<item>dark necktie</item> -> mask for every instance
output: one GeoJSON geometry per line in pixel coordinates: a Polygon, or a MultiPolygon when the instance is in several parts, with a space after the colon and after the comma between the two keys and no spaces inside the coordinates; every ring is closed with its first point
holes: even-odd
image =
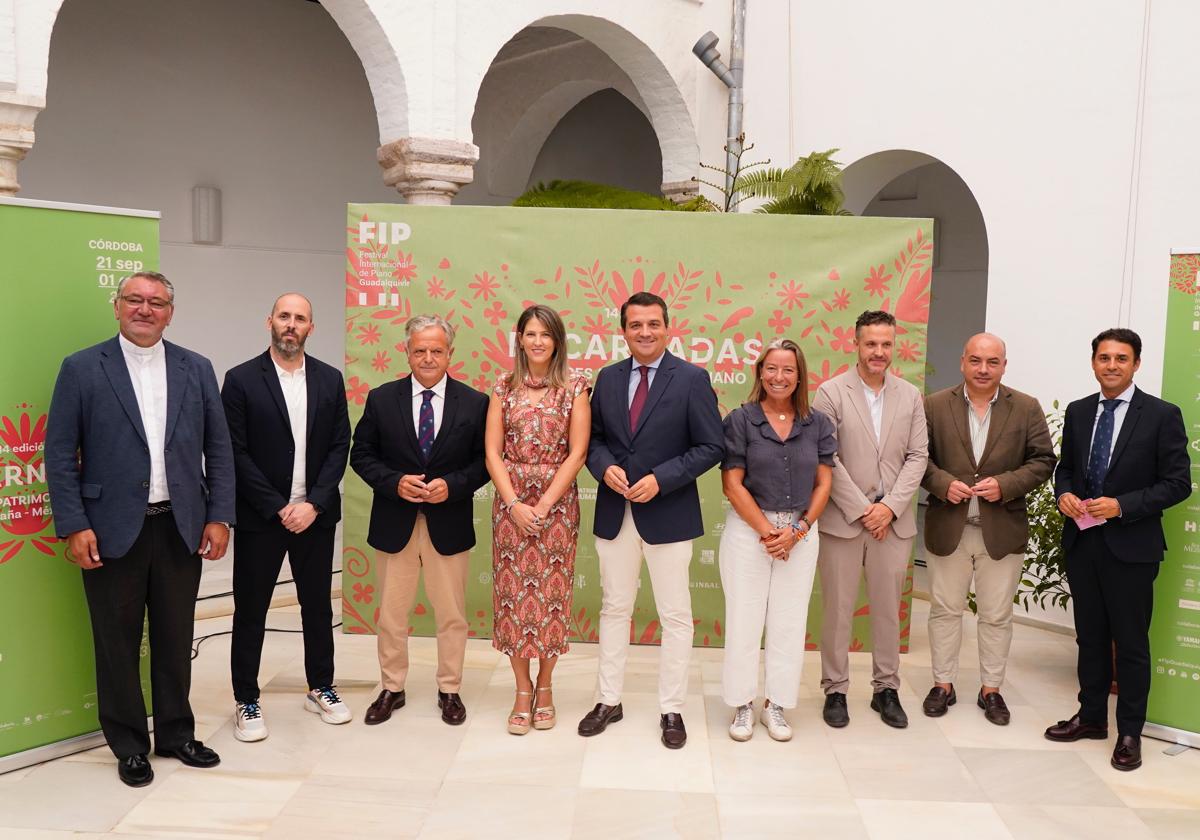
{"type": "Polygon", "coordinates": [[[1102,495],[1104,482],[1107,472],[1114,431],[1115,410],[1122,400],[1116,399],[1101,400],[1104,410],[1097,421],[1089,458],[1087,474],[1087,490],[1090,498],[1096,498],[1102,495]]]}
{"type": "Polygon", "coordinates": [[[629,409],[630,415],[630,424],[631,432],[636,431],[637,425],[648,396],[648,377],[649,367],[640,365],[637,369],[641,377],[636,387],[634,395],[629,409]]]}
{"type": "Polygon", "coordinates": [[[419,412],[419,427],[418,441],[424,461],[428,462],[433,446],[435,435],[435,427],[432,400],[435,392],[427,389],[422,392],[423,400],[419,412]]]}

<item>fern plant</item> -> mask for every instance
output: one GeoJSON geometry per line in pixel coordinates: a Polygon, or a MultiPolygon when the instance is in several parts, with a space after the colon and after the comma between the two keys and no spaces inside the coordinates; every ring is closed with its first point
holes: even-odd
{"type": "Polygon", "coordinates": [[[843,207],[845,197],[841,182],[841,163],[833,159],[836,148],[799,158],[793,165],[785,169],[770,166],[770,159],[748,163],[742,163],[743,155],[754,148],[754,144],[745,145],[742,134],[734,150],[734,169],[701,163],[700,167],[728,176],[732,174],[732,187],[699,178],[693,179],[718,191],[723,199],[722,205],[713,204],[713,209],[733,212],[744,201],[750,198],[764,198],[769,199],[754,211],[759,213],[803,215],[853,215],[843,207]]]}

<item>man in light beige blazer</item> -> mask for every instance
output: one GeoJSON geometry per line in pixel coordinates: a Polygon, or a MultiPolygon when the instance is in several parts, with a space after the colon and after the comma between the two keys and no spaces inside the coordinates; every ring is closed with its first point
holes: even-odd
{"type": "Polygon", "coordinates": [[[982,687],[975,700],[989,722],[1007,726],[1011,716],[1000,692],[1012,636],[1013,599],[1023,569],[1028,532],[1026,495],[1051,477],[1056,460],[1044,412],[1036,399],[1000,384],[1006,367],[1006,347],[1000,338],[983,332],[967,340],[961,360],[964,382],[926,397],[930,458],[922,485],[930,492],[924,526],[932,604],[928,623],[934,685],[922,704],[926,716],[941,717],[956,700],[955,686],[962,631],[962,616],[973,581],[978,613],[978,646],[982,687]]]}
{"type": "Polygon", "coordinates": [[[927,429],[920,390],[890,372],[895,340],[895,318],[884,311],[866,311],[857,319],[855,336],[858,358],[855,368],[820,384],[812,407],[828,415],[836,425],[838,442],[830,505],[821,519],[822,535],[818,561],[824,610],[821,644],[822,660],[822,688],[826,695],[823,716],[828,726],[843,727],[850,721],[845,699],[849,681],[849,649],[852,618],[861,574],[865,571],[873,649],[872,707],[890,727],[904,728],[909,721],[899,701],[899,605],[916,528],[913,501],[927,464],[927,429]]]}

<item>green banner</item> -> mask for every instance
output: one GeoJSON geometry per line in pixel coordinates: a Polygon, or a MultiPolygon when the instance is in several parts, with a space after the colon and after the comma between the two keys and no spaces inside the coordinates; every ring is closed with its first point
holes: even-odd
{"type": "MultiPolygon", "coordinates": [[[[932,221],[911,219],[815,217],[596,210],[380,205],[349,205],[346,276],[346,380],[352,421],[358,422],[369,389],[408,374],[402,326],[412,314],[434,313],[448,318],[458,331],[450,375],[488,393],[501,373],[511,370],[514,323],[522,308],[536,301],[556,308],[565,319],[571,367],[593,377],[601,367],[628,356],[618,319],[619,306],[635,291],[654,291],[669,303],[670,352],[709,370],[723,415],[746,400],[761,347],[776,336],[792,337],[803,346],[809,367],[808,390],[855,363],[853,320],[865,309],[887,309],[900,321],[894,371],[923,389],[931,279],[932,221]]],[[[379,600],[366,533],[372,493],[349,471],[345,487],[343,616],[346,632],[373,633],[378,621],[379,600]]],[[[724,607],[716,555],[728,508],[716,468],[699,481],[706,533],[695,541],[691,574],[696,645],[722,646],[724,607]]],[[[596,484],[585,469],[580,476],[582,522],[576,566],[572,639],[596,641],[600,592],[592,525],[596,484]]],[[[479,542],[472,554],[467,596],[471,636],[491,636],[491,487],[490,483],[477,493],[474,520],[479,542]]],[[[657,643],[659,631],[648,574],[644,571],[634,615],[633,641],[657,643]]],[[[856,651],[870,645],[865,597],[860,594],[852,645],[856,651]]],[[[433,617],[423,592],[412,619],[414,633],[433,634],[433,617]]],[[[809,648],[818,643],[821,612],[819,582],[809,619],[809,648]]],[[[903,645],[908,646],[912,565],[901,611],[903,645]]]]}
{"type": "MultiPolygon", "coordinates": [[[[0,768],[5,766],[2,758],[98,730],[94,660],[90,625],[78,568],[64,559],[65,542],[55,538],[42,456],[48,407],[60,362],[70,353],[114,335],[116,327],[110,301],[120,277],[137,270],[158,268],[158,214],[0,198],[0,294],[3,300],[0,350],[5,372],[0,385],[0,686],[0,768]]],[[[148,679],[143,687],[149,700],[148,679]]]]}
{"type": "Polygon", "coordinates": [[[1154,611],[1150,632],[1152,675],[1147,717],[1148,723],[1196,734],[1200,738],[1200,514],[1200,492],[1196,492],[1200,474],[1200,297],[1197,293],[1197,274],[1200,269],[1199,254],[1174,254],[1171,261],[1165,341],[1162,398],[1181,406],[1190,444],[1193,495],[1184,503],[1166,510],[1162,519],[1168,550],[1155,583],[1154,611]]]}

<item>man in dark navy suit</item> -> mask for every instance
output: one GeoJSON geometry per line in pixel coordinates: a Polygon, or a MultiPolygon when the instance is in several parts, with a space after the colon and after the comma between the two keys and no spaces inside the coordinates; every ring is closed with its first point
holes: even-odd
{"type": "Polygon", "coordinates": [[[234,515],[234,465],[227,426],[213,369],[207,358],[161,339],[174,313],[174,286],[161,273],[140,272],[122,280],[113,303],[120,335],[65,358],[57,380],[48,419],[45,459],[56,533],[68,539],[68,559],[80,566],[94,635],[99,720],[107,742],[118,759],[118,777],[129,786],[144,786],[154,779],[147,757],[150,743],[139,670],[140,645],[148,609],[155,753],[199,768],[218,765],[218,754],[193,737],[195,722],[189,700],[194,608],[201,575],[201,559],[218,560],[225,552],[234,515]]]}
{"type": "Polygon", "coordinates": [[[267,614],[285,553],[300,604],[308,691],[303,706],[329,724],[349,723],[351,714],[334,687],[334,646],[330,600],[335,531],[341,509],[339,485],[345,470],[350,443],[347,401],[341,372],[304,352],[305,342],[315,326],[309,299],[293,292],[277,298],[266,321],[271,343],[265,352],[227,372],[222,392],[234,452],[237,480],[237,526],[234,538],[234,615],[231,648],[231,674],[236,705],[234,737],[244,742],[266,739],[268,732],[259,695],[258,677],[267,614]]]}
{"type": "Polygon", "coordinates": [[[693,633],[689,575],[693,539],[704,534],[696,478],[719,463],[724,454],[724,435],[716,398],[706,372],[666,351],[668,316],[666,302],[655,294],[641,291],[631,296],[620,309],[621,325],[632,356],[599,372],[592,399],[592,427],[587,466],[598,482],[594,528],[603,594],[599,626],[598,704],[579,722],[579,735],[594,736],[622,717],[621,695],[634,606],[643,556],[649,570],[662,631],[659,684],[662,742],[674,750],[687,742],[682,716],[693,633]]]}
{"type": "Polygon", "coordinates": [[[1059,508],[1066,518],[1063,534],[1068,579],[1073,599],[1078,648],[1079,710],[1071,719],[1047,728],[1044,737],[1057,742],[1107,738],[1108,696],[1113,674],[1113,645],[1119,690],[1116,712],[1118,738],[1110,764],[1118,770],[1133,770],[1141,765],[1140,736],[1145,720],[1150,681],[1149,628],[1153,602],[1153,586],[1166,545],[1161,525],[1162,511],[1188,498],[1191,488],[1186,431],[1180,408],[1137,389],[1131,380],[1140,365],[1141,339],[1133,330],[1118,328],[1104,331],[1092,341],[1092,368],[1102,391],[1071,403],[1065,411],[1061,456],[1054,483],[1059,508]]]}

